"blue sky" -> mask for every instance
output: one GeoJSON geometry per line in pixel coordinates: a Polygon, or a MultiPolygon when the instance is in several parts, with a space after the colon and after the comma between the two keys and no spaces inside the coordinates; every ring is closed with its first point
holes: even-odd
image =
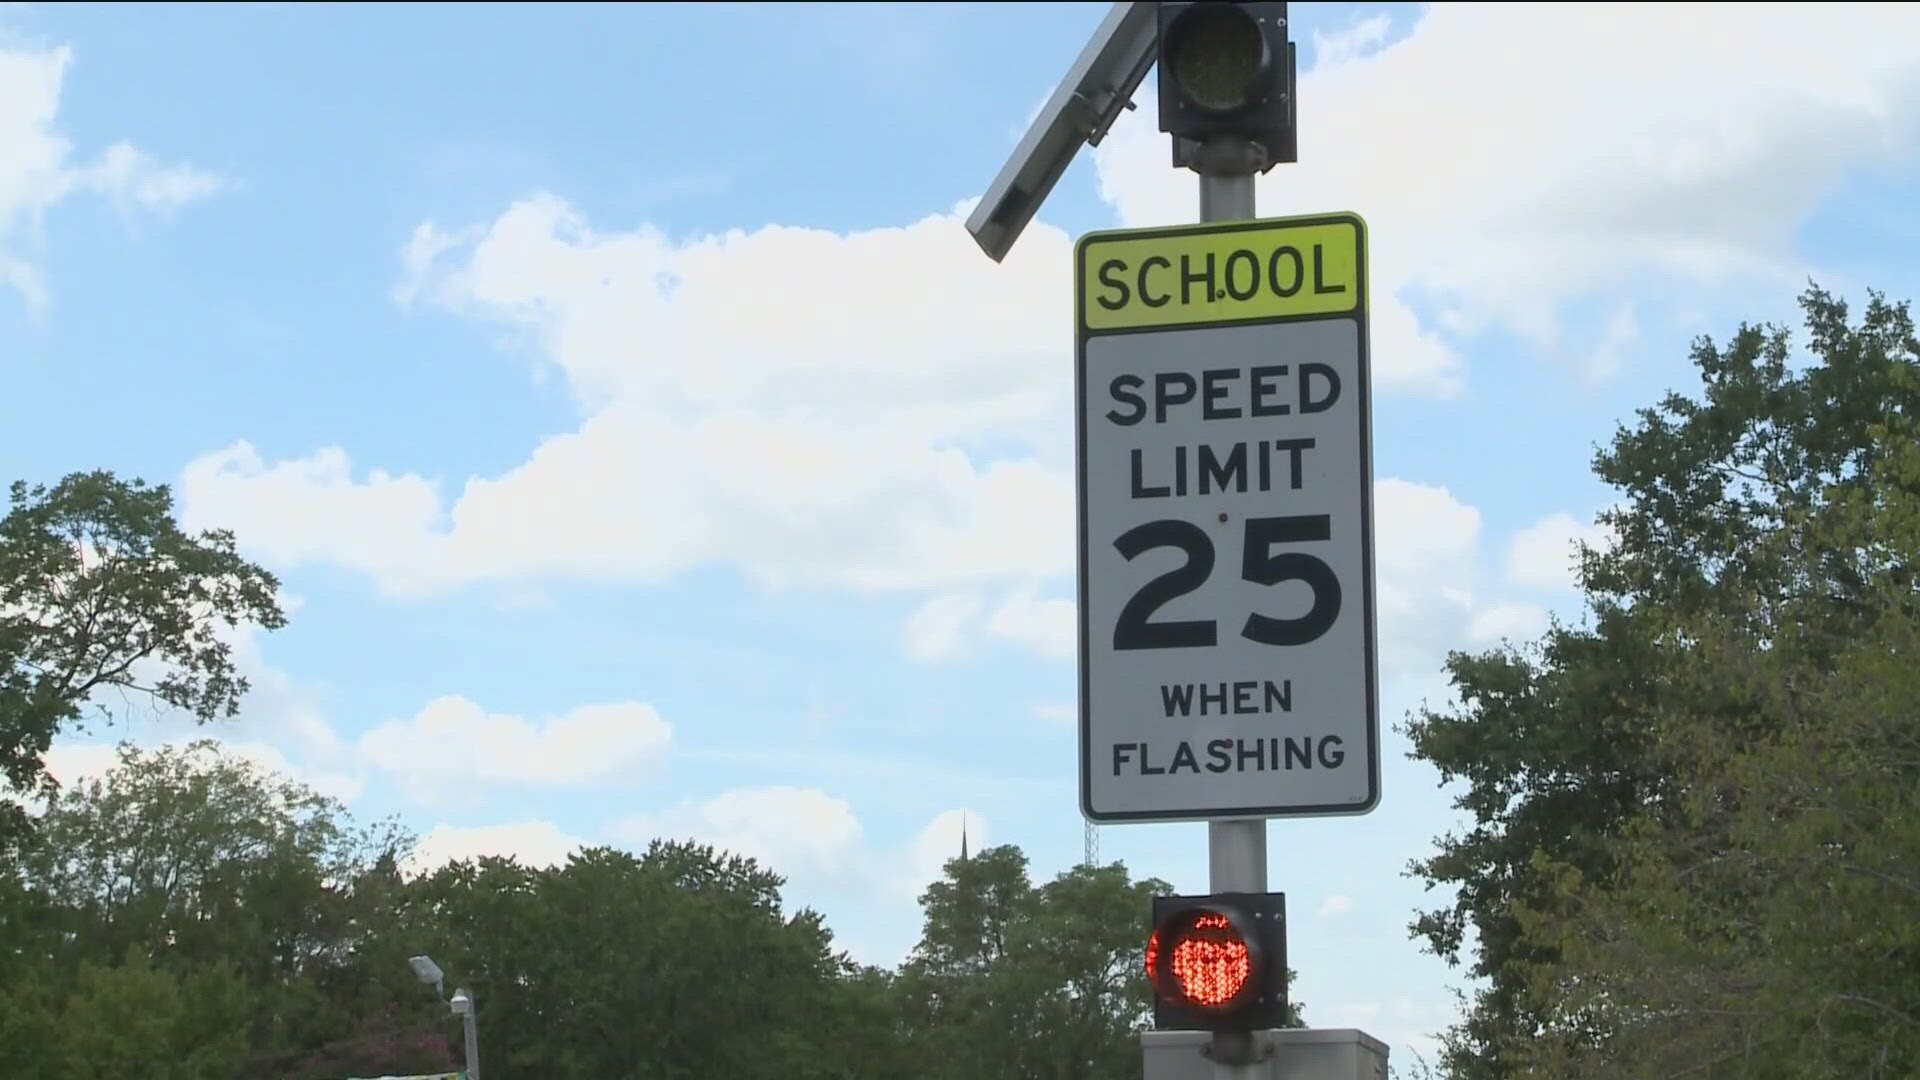
{"type": "MultiPolygon", "coordinates": [[[[43,480],[95,466],[175,484],[189,524],[231,527],[298,603],[288,629],[236,642],[258,690],[226,740],[377,815],[396,813],[428,839],[422,860],[494,850],[553,860],[574,844],[692,835],[763,855],[864,960],[896,962],[918,936],[916,896],[967,822],[975,842],[1018,842],[1043,878],[1079,859],[1072,645],[1071,240],[1085,230],[1191,220],[1195,181],[1170,169],[1150,97],[1077,164],[1004,266],[978,255],[960,222],[1105,9],[1104,4],[548,6],[8,6],[0,15],[0,362],[10,397],[0,448],[7,476],[43,480]]],[[[1828,6],[1789,27],[1701,8],[1301,4],[1303,160],[1260,181],[1263,214],[1353,210],[1369,219],[1375,264],[1375,443],[1385,727],[1444,692],[1441,658],[1578,613],[1566,553],[1609,497],[1588,466],[1615,423],[1690,378],[1686,343],[1749,319],[1793,319],[1792,298],[1810,276],[1848,295],[1912,295],[1920,18],[1905,8],[1828,6]]],[[[1401,872],[1453,818],[1437,779],[1387,736],[1383,803],[1372,816],[1272,824],[1271,884],[1289,892],[1299,993],[1315,1026],[1354,1026],[1428,1054],[1460,977],[1418,950],[1403,928],[1427,896],[1401,872]]],[[[1101,854],[1195,892],[1206,885],[1201,825],[1104,828],[1101,854]]],[[[68,777],[99,767],[105,741],[179,739],[179,725],[151,716],[62,741],[54,763],[68,777]]]]}

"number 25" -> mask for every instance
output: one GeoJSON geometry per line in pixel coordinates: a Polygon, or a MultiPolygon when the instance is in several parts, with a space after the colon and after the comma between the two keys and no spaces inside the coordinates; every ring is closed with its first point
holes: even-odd
{"type": "MultiPolygon", "coordinates": [[[[1320,558],[1300,552],[1273,553],[1272,545],[1330,540],[1330,515],[1313,515],[1246,519],[1242,578],[1258,585],[1272,585],[1291,580],[1306,582],[1313,592],[1313,604],[1305,616],[1279,620],[1256,613],[1249,614],[1240,634],[1251,641],[1274,646],[1298,646],[1319,639],[1337,619],[1341,604],[1341,585],[1331,568],[1320,558]]],[[[1212,620],[1149,622],[1150,617],[1163,605],[1200,587],[1212,573],[1216,549],[1204,530],[1189,521],[1170,519],[1145,523],[1122,534],[1113,545],[1129,562],[1146,551],[1169,546],[1185,551],[1187,563],[1144,584],[1124,606],[1115,625],[1113,648],[1123,650],[1214,646],[1217,642],[1217,624],[1212,620]]]]}

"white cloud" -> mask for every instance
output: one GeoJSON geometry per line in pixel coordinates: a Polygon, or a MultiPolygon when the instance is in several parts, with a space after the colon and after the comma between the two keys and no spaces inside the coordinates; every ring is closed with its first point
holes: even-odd
{"type": "Polygon", "coordinates": [[[1475,611],[1467,629],[1468,636],[1477,643],[1489,643],[1504,639],[1517,641],[1533,637],[1545,629],[1549,621],[1548,611],[1538,605],[1511,601],[1498,601],[1487,604],[1475,611]]]}
{"type": "Polygon", "coordinates": [[[586,841],[566,833],[547,820],[532,820],[516,823],[475,827],[459,827],[442,824],[436,825],[421,838],[401,869],[409,875],[429,873],[451,861],[470,861],[489,856],[514,858],[524,865],[547,868],[564,863],[570,853],[588,845],[586,841]]]}
{"type": "Polygon", "coordinates": [[[695,840],[753,859],[794,881],[845,880],[866,872],[863,829],[849,803],[815,788],[776,786],[730,790],[702,802],[689,801],[669,810],[640,813],[621,820],[611,832],[637,848],[652,839],[695,840]]]}
{"type": "Polygon", "coordinates": [[[1033,587],[1027,587],[1009,594],[987,619],[985,629],[994,636],[1026,647],[1045,658],[1059,660],[1074,659],[1078,650],[1077,608],[1074,601],[1062,599],[1036,599],[1033,587]]]}
{"type": "MultiPolygon", "coordinates": [[[[407,874],[427,873],[449,861],[494,855],[514,857],[529,865],[548,866],[562,862],[570,851],[587,845],[585,841],[564,833],[548,821],[529,821],[517,823],[476,827],[458,827],[439,823],[421,837],[402,867],[407,874]]],[[[305,777],[274,747],[256,743],[236,743],[220,740],[220,751],[277,774],[297,779],[321,794],[347,801],[359,796],[362,785],[357,777],[329,774],[305,777]]],[[[102,778],[119,764],[115,745],[105,743],[63,742],[51,747],[46,756],[47,769],[63,787],[102,778]]],[[[139,743],[145,751],[186,744],[191,738],[181,736],[153,742],[139,743]]]]}
{"type": "Polygon", "coordinates": [[[1384,45],[1391,29],[1391,20],[1385,13],[1376,13],[1353,21],[1348,26],[1333,32],[1315,31],[1313,35],[1314,54],[1322,67],[1348,63],[1368,56],[1384,45]]]}
{"type": "Polygon", "coordinates": [[[1344,894],[1329,894],[1323,901],[1316,913],[1316,918],[1326,918],[1346,914],[1352,911],[1354,906],[1353,898],[1344,894]]]}
{"type": "Polygon", "coordinates": [[[751,858],[784,877],[802,898],[830,892],[843,896],[856,892],[896,902],[916,900],[928,884],[942,876],[947,861],[960,855],[962,827],[970,851],[977,852],[990,844],[987,820],[973,809],[953,809],[937,814],[909,840],[897,847],[872,843],[850,802],[815,787],[774,786],[731,789],[705,799],[688,799],[673,807],[630,814],[609,825],[608,836],[637,850],[653,839],[699,842],[751,858]]]}
{"type": "MultiPolygon", "coordinates": [[[[1535,635],[1546,627],[1549,613],[1538,605],[1484,595],[1477,570],[1481,514],[1443,487],[1387,478],[1375,484],[1376,532],[1376,602],[1383,677],[1394,678],[1436,670],[1445,651],[1462,646],[1463,641],[1485,645],[1504,637],[1517,640],[1535,635]]],[[[1518,565],[1510,556],[1507,584],[1530,583],[1512,569],[1518,565]]],[[[1531,556],[1541,545],[1531,540],[1523,549],[1531,556]]],[[[1536,560],[1523,564],[1537,570],[1536,560]]]]}
{"type": "Polygon", "coordinates": [[[1382,674],[1391,677],[1411,669],[1431,668],[1446,649],[1455,645],[1473,608],[1474,557],[1480,526],[1480,512],[1459,500],[1444,487],[1388,478],[1375,483],[1376,612],[1382,674]]]}
{"type": "Polygon", "coordinates": [[[1033,295],[1067,295],[1068,241],[1058,230],[1038,226],[1004,266],[979,258],[956,213],[847,235],[780,227],[674,242],[648,229],[597,234],[563,201],[543,195],[517,203],[487,228],[460,235],[425,226],[405,245],[402,298],[477,316],[507,328],[568,382],[584,416],[578,430],[545,440],[516,469],[451,485],[418,475],[355,471],[343,450],[325,447],[304,458],[270,462],[241,442],[192,462],[181,479],[183,515],[191,524],[233,526],[248,547],[282,566],[321,559],[364,570],[394,593],[416,593],[479,581],[565,578],[653,583],[699,565],[734,564],[765,584],[962,593],[1057,577],[1071,569],[1073,495],[1063,440],[1072,381],[1056,361],[1070,347],[1068,328],[1033,295]],[[960,448],[982,435],[1003,449],[991,456],[960,448]]]}
{"type": "Polygon", "coordinates": [[[1029,368],[1068,344],[1068,327],[1032,295],[1069,292],[1067,236],[1044,225],[1024,238],[1023,251],[998,267],[980,258],[956,213],[934,215],[908,226],[845,234],[777,226],[674,243],[651,229],[599,235],[566,202],[543,194],[515,204],[475,243],[449,247],[415,236],[414,248],[441,246],[421,295],[532,332],[585,400],[642,399],[714,413],[737,409],[763,414],[856,419],[909,415],[948,434],[979,418],[1031,414],[1046,386],[1029,368]]]}
{"type": "MultiPolygon", "coordinates": [[[[1565,302],[1601,292],[1635,294],[1644,302],[1678,306],[1703,287],[1795,288],[1807,276],[1794,250],[1798,225],[1849,170],[1905,160],[1920,116],[1920,10],[1910,5],[1826,5],[1816,21],[1744,18],[1715,5],[1647,5],[1625,19],[1614,5],[1425,5],[1411,29],[1388,44],[1385,22],[1372,18],[1327,41],[1315,67],[1302,73],[1299,163],[1277,167],[1260,181],[1260,212],[1271,215],[1352,209],[1369,220],[1374,273],[1376,370],[1381,384],[1445,393],[1458,385],[1463,335],[1496,326],[1556,355],[1579,336],[1563,328],[1565,302]],[[1423,328],[1407,306],[1417,301],[1442,321],[1423,328]]],[[[1192,220],[1194,176],[1168,168],[1149,83],[1138,104],[1096,151],[1101,190],[1130,227],[1192,220]]],[[[1575,368],[1594,359],[1572,353],[1575,368]]]]}
{"type": "Polygon", "coordinates": [[[1570,513],[1560,512],[1542,519],[1516,533],[1511,542],[1507,557],[1507,579],[1514,585],[1532,588],[1566,590],[1577,588],[1578,545],[1584,543],[1590,547],[1603,548],[1607,542],[1607,530],[1595,523],[1580,523],[1570,513]]]}
{"type": "Polygon", "coordinates": [[[924,663],[953,658],[960,653],[970,625],[977,620],[985,606],[976,596],[938,595],[929,598],[920,605],[909,619],[905,628],[905,644],[908,655],[916,661],[924,663]]]}
{"type": "Polygon", "coordinates": [[[398,777],[416,798],[431,802],[467,796],[474,785],[497,784],[557,786],[605,781],[661,760],[672,742],[672,728],[650,706],[632,701],[581,706],[564,715],[533,722],[515,715],[489,713],[463,696],[444,696],[431,701],[409,720],[389,720],[359,737],[358,752],[363,760],[398,777]]]}
{"type": "Polygon", "coordinates": [[[967,655],[979,641],[989,638],[1012,643],[1050,660],[1071,660],[1077,655],[1078,635],[1075,604],[1072,600],[1037,598],[1037,586],[1030,582],[1008,591],[990,611],[985,601],[975,595],[938,594],[924,601],[909,619],[905,629],[905,643],[908,655],[922,663],[953,660],[967,655]]]}
{"type": "Polygon", "coordinates": [[[57,741],[42,755],[47,773],[65,789],[82,782],[101,779],[118,765],[117,747],[111,743],[57,741]]]}
{"type": "Polygon", "coordinates": [[[185,165],[164,166],[126,142],[116,143],[94,163],[73,163],[71,143],[55,125],[65,76],[72,54],[68,48],[41,49],[0,45],[0,277],[24,298],[30,312],[39,315],[49,302],[45,274],[23,250],[38,247],[40,227],[46,213],[77,190],[104,195],[129,211],[140,209],[165,214],[223,188],[224,182],[211,174],[185,165]]]}
{"type": "MultiPolygon", "coordinates": [[[[306,769],[296,765],[278,747],[264,743],[215,739],[222,754],[246,761],[267,773],[297,781],[313,792],[347,803],[357,799],[364,790],[363,779],[352,773],[306,769]]],[[[65,789],[83,782],[102,779],[119,765],[116,743],[62,739],[49,748],[44,757],[47,772],[65,789]]],[[[166,747],[180,748],[198,739],[209,737],[205,731],[154,740],[130,739],[141,751],[150,753],[166,747]]]]}
{"type": "Polygon", "coordinates": [[[1376,561],[1379,573],[1410,582],[1437,573],[1456,579],[1463,578],[1469,570],[1480,526],[1480,514],[1476,509],[1458,500],[1447,488],[1388,477],[1377,482],[1374,489],[1376,525],[1376,561]]]}
{"type": "Polygon", "coordinates": [[[412,307],[423,285],[429,283],[439,261],[463,243],[470,243],[477,238],[477,234],[460,235],[443,232],[427,221],[417,226],[411,238],[401,251],[402,275],[393,292],[394,301],[405,310],[412,307]]]}
{"type": "Polygon", "coordinates": [[[1640,331],[1637,317],[1632,307],[1624,306],[1617,309],[1579,369],[1579,374],[1588,385],[1598,384],[1612,377],[1627,363],[1627,354],[1640,343],[1640,331]]]}
{"type": "Polygon", "coordinates": [[[222,750],[250,762],[266,772],[295,779],[316,793],[334,798],[344,803],[357,799],[364,790],[364,779],[355,772],[322,770],[298,766],[276,746],[264,743],[223,741],[222,750]]]}
{"type": "Polygon", "coordinates": [[[609,840],[639,852],[653,839],[709,844],[723,852],[747,856],[786,880],[782,897],[789,909],[852,910],[863,912],[848,925],[835,918],[836,941],[863,962],[892,966],[904,959],[905,947],[886,928],[895,915],[915,904],[928,885],[944,876],[947,862],[960,855],[964,827],[968,849],[976,854],[992,843],[989,821],[975,809],[957,808],[939,812],[903,842],[875,843],[847,800],[813,787],[775,786],[732,789],[704,799],[689,799],[670,807],[631,814],[610,823],[605,831],[609,840]]]}
{"type": "MultiPolygon", "coordinates": [[[[317,692],[263,659],[258,629],[221,627],[216,634],[231,647],[236,670],[251,683],[237,718],[202,725],[180,711],[151,708],[140,694],[109,697],[115,715],[58,738],[46,757],[50,772],[64,784],[70,776],[99,776],[114,763],[113,746],[124,739],[145,750],[212,738],[227,751],[349,804],[363,795],[370,768],[397,778],[410,796],[422,802],[474,803],[498,788],[590,784],[639,773],[662,762],[672,743],[672,728],[652,707],[634,701],[583,705],[563,715],[535,720],[488,712],[462,696],[445,696],[426,703],[412,718],[387,721],[350,741],[342,738],[319,707],[317,692]]],[[[287,596],[283,607],[297,609],[299,599],[287,596]]]]}
{"type": "Polygon", "coordinates": [[[437,485],[416,475],[392,476],[377,470],[359,482],[338,449],[269,466],[244,442],[192,462],[181,480],[187,521],[234,526],[248,547],[283,565],[325,558],[371,573],[390,591],[406,594],[489,579],[515,581],[537,576],[654,583],[702,564],[733,563],[767,584],[890,589],[938,588],[1060,573],[1072,565],[1070,481],[1027,460],[975,466],[959,451],[933,449],[914,431],[902,429],[831,430],[806,421],[716,417],[681,426],[644,415],[647,410],[622,404],[594,416],[578,432],[549,439],[525,463],[497,480],[471,479],[446,517],[433,493],[437,485]]]}
{"type": "Polygon", "coordinates": [[[378,574],[388,567],[425,568],[434,560],[432,536],[441,519],[437,486],[415,475],[393,476],[376,469],[363,481],[354,481],[346,451],[337,447],[326,447],[303,459],[267,464],[250,444],[242,442],[191,462],[181,479],[183,524],[195,529],[219,523],[240,522],[243,543],[269,561],[289,565],[321,555],[355,568],[378,574]]]}
{"type": "Polygon", "coordinates": [[[231,185],[226,179],[189,165],[161,166],[149,155],[125,142],[112,145],[97,163],[79,172],[76,178],[88,188],[108,197],[128,213],[141,208],[163,216],[172,214],[186,204],[227,190],[231,185]]]}

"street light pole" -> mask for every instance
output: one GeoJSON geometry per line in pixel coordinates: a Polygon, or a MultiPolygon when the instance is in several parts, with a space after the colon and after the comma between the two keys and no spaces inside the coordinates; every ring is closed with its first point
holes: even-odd
{"type": "Polygon", "coordinates": [[[451,1002],[452,1010],[463,1017],[465,1044],[466,1080],[480,1080],[476,1008],[471,992],[463,988],[456,991],[451,1002]]]}
{"type": "MultiPolygon", "coordinates": [[[[476,1012],[472,992],[463,987],[457,989],[448,1003],[453,1014],[461,1016],[463,1020],[465,1047],[465,1080],[480,1080],[476,1012]]],[[[444,991],[444,973],[428,955],[416,955],[409,960],[412,970],[422,983],[433,986],[438,998],[444,991]]]]}

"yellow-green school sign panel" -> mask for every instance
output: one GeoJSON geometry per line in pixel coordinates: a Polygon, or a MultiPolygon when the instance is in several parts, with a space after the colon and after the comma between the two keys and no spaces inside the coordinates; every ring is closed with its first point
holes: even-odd
{"type": "Polygon", "coordinates": [[[1348,215],[1089,234],[1079,245],[1078,273],[1081,326],[1096,331],[1350,314],[1363,309],[1364,225],[1358,217],[1348,215]]]}

